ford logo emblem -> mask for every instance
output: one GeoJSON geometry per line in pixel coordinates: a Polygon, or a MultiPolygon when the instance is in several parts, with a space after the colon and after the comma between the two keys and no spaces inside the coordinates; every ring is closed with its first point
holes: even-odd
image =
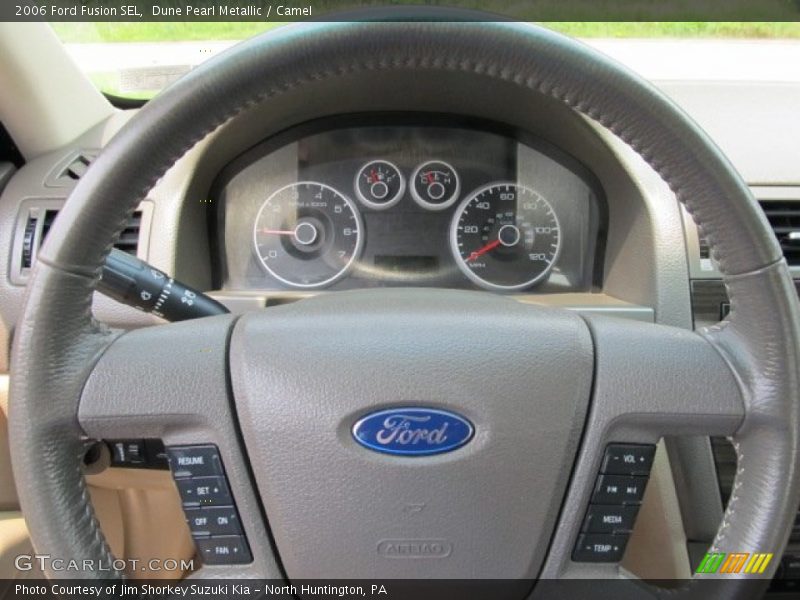
{"type": "Polygon", "coordinates": [[[368,414],[355,423],[352,430],[355,440],[364,447],[379,452],[393,455],[412,456],[425,456],[439,454],[451,451],[466,444],[472,437],[474,429],[470,422],[457,414],[445,410],[422,408],[395,408],[368,414]]]}

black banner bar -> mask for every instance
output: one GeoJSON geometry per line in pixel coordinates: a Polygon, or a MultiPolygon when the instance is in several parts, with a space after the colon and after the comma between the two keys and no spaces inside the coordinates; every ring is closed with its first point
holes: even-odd
{"type": "MultiPolygon", "coordinates": [[[[440,600],[451,598],[482,600],[564,599],[589,597],[619,600],[642,597],[642,593],[684,586],[689,582],[681,580],[647,581],[614,579],[602,580],[471,580],[376,580],[364,579],[296,580],[292,581],[247,579],[194,579],[181,581],[159,580],[137,580],[117,581],[61,579],[45,580],[0,580],[0,597],[4,600],[45,600],[138,599],[159,600],[163,599],[210,600],[294,600],[298,598],[320,600],[440,600]]],[[[759,597],[766,582],[758,579],[738,580],[732,576],[720,575],[692,582],[692,588],[697,597],[725,597],[735,591],[738,597],[759,597]]],[[[781,587],[789,591],[798,589],[781,587]]]]}
{"type": "Polygon", "coordinates": [[[210,21],[290,22],[306,20],[339,21],[361,20],[384,21],[416,19],[467,21],[517,20],[522,21],[571,21],[634,22],[661,21],[764,22],[800,22],[800,0],[468,0],[213,0],[3,0],[0,4],[0,21],[99,22],[197,22],[210,21]]]}

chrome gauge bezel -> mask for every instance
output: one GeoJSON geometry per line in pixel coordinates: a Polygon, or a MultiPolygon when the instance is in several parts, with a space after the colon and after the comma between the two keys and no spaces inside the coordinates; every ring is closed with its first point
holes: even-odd
{"type": "Polygon", "coordinates": [[[414,170],[409,180],[409,185],[413,199],[418,205],[427,210],[434,211],[442,211],[451,207],[458,200],[461,190],[461,184],[460,177],[456,169],[449,163],[445,161],[437,159],[432,159],[419,164],[414,170]],[[431,203],[421,197],[416,189],[415,183],[418,175],[426,166],[437,163],[446,166],[452,173],[455,180],[455,189],[450,198],[446,201],[442,203],[431,203]]]}
{"type": "Polygon", "coordinates": [[[396,205],[403,197],[406,191],[407,183],[404,174],[395,163],[384,159],[372,159],[365,163],[358,169],[354,178],[353,186],[357,199],[365,206],[374,210],[386,210],[396,205]],[[375,163],[381,163],[387,165],[396,171],[400,179],[400,186],[397,192],[393,198],[387,202],[379,203],[369,199],[361,192],[359,185],[359,181],[362,174],[366,168],[375,163]]]}
{"type": "Polygon", "coordinates": [[[360,256],[364,243],[363,221],[358,208],[351,198],[333,187],[321,182],[310,180],[303,180],[289,183],[277,189],[268,196],[260,206],[253,224],[253,250],[260,265],[269,275],[287,286],[298,289],[317,289],[326,287],[338,281],[350,272],[356,260],[360,256]],[[323,281],[307,284],[292,281],[278,274],[268,266],[259,253],[257,232],[262,213],[264,209],[274,197],[288,189],[305,185],[317,186],[324,188],[341,197],[352,212],[357,226],[357,236],[352,255],[343,268],[327,279],[323,281]]]}
{"type": "Polygon", "coordinates": [[[510,181],[496,181],[480,187],[465,197],[455,210],[450,225],[450,242],[451,252],[458,267],[466,277],[476,284],[485,289],[504,292],[517,291],[529,288],[538,283],[548,276],[559,259],[563,244],[561,223],[553,206],[544,196],[529,186],[510,181]],[[458,244],[458,225],[464,210],[476,197],[493,188],[503,186],[513,186],[519,189],[523,189],[537,196],[549,207],[558,228],[558,238],[556,250],[547,268],[535,277],[523,283],[511,286],[507,286],[487,281],[475,273],[466,263],[461,255],[458,244]]]}

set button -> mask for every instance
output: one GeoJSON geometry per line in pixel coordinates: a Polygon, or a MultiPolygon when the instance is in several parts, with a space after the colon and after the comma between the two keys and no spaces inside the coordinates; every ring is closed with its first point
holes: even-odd
{"type": "Polygon", "coordinates": [[[177,486],[185,507],[196,506],[230,505],[232,501],[231,495],[225,478],[221,476],[215,476],[211,477],[195,477],[183,479],[176,479],[177,486]]]}

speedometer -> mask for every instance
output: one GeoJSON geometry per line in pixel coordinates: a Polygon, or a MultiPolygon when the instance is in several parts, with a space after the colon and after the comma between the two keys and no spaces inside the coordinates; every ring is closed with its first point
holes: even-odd
{"type": "Polygon", "coordinates": [[[279,189],[269,196],[259,210],[254,229],[255,252],[263,268],[278,280],[290,286],[302,288],[315,288],[327,285],[342,277],[350,268],[360,251],[363,241],[361,218],[353,202],[332,187],[321,183],[307,181],[290,184],[279,189]]]}
{"type": "Polygon", "coordinates": [[[499,290],[515,290],[527,288],[542,280],[551,270],[559,254],[561,243],[559,221],[551,205],[542,195],[530,188],[509,182],[502,182],[489,185],[478,190],[462,202],[455,212],[451,226],[451,247],[457,264],[467,277],[482,287],[499,290]]]}

